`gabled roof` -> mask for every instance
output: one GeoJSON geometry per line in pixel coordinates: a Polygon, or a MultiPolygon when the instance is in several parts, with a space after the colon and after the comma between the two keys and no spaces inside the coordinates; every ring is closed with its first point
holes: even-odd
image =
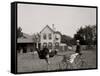
{"type": "Polygon", "coordinates": [[[41,33],[44,29],[48,27],[53,33],[55,31],[47,25],[39,32],[41,33]]]}
{"type": "Polygon", "coordinates": [[[17,43],[34,43],[36,41],[34,41],[32,36],[27,34],[23,33],[23,37],[21,37],[17,39],[17,43]]]}
{"type": "Polygon", "coordinates": [[[55,31],[47,25],[39,32],[41,33],[44,29],[48,27],[51,31],[60,35],[62,35],[59,31],[55,31]]]}

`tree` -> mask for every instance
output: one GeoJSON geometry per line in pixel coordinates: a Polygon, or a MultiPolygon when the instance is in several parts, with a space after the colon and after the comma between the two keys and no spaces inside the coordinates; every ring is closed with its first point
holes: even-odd
{"type": "Polygon", "coordinates": [[[40,34],[38,32],[37,34],[33,34],[33,40],[36,42],[40,42],[40,34]]]}
{"type": "Polygon", "coordinates": [[[38,47],[40,40],[40,34],[38,32],[37,34],[33,34],[33,39],[36,43],[36,47],[39,48],[39,45],[38,47]]]}
{"type": "Polygon", "coordinates": [[[19,27],[17,29],[17,38],[24,36],[23,35],[22,29],[23,28],[19,27]]]}
{"type": "Polygon", "coordinates": [[[69,36],[65,35],[61,35],[61,43],[64,43],[68,45],[72,45],[71,42],[72,38],[69,36]]]}
{"type": "Polygon", "coordinates": [[[95,34],[96,29],[93,28],[97,26],[93,25],[93,26],[88,25],[88,26],[83,27],[85,28],[80,27],[76,34],[74,34],[74,39],[76,40],[80,40],[80,43],[83,45],[93,45],[95,43],[96,39],[96,34],[95,36],[96,32],[95,34]]]}
{"type": "Polygon", "coordinates": [[[81,27],[80,28],[79,30],[78,30],[76,34],[74,34],[74,39],[76,40],[80,40],[80,44],[84,45],[85,43],[84,37],[85,35],[85,29],[81,27]]]}

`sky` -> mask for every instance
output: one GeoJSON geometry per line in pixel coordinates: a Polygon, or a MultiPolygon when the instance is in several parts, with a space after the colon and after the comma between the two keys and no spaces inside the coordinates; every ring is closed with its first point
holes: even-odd
{"type": "Polygon", "coordinates": [[[56,29],[56,31],[60,31],[63,34],[65,34],[69,36],[73,37],[74,35],[80,27],[85,27],[85,25],[96,25],[96,8],[90,8],[84,7],[86,8],[80,7],[76,7],[60,6],[55,6],[41,5],[25,4],[18,4],[18,27],[20,26],[22,28],[22,32],[32,35],[32,34],[40,32],[46,25],[49,25],[52,29],[52,24],[54,24],[54,26],[56,29]]]}

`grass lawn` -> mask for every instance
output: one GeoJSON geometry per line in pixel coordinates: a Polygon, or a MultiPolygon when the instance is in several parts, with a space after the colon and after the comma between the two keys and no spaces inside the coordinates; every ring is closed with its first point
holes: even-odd
{"type": "MultiPolygon", "coordinates": [[[[48,66],[45,60],[44,59],[40,59],[38,58],[38,54],[35,54],[35,55],[31,52],[32,53],[28,53],[18,54],[17,58],[18,56],[17,60],[18,58],[18,64],[17,62],[18,66],[17,64],[18,72],[27,72],[42,71],[47,71],[48,68],[49,72],[51,70],[55,70],[59,69],[59,64],[61,61],[63,57],[61,56],[55,56],[51,58],[49,58],[50,63],[48,66]]],[[[84,55],[85,60],[84,58],[85,62],[89,65],[84,68],[96,68],[96,54],[95,50],[85,50],[87,51],[82,51],[82,52],[84,55]]],[[[73,53],[75,52],[72,51],[68,51],[64,52],[59,52],[58,54],[62,55],[65,54],[68,56],[69,56],[73,53]]],[[[80,69],[79,67],[78,69],[80,69]]]]}

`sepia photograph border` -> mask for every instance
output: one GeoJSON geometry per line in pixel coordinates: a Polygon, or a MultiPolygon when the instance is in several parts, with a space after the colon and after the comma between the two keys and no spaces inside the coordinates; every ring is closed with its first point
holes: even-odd
{"type": "Polygon", "coordinates": [[[89,70],[98,69],[98,7],[96,6],[91,6],[81,5],[77,5],[63,4],[59,4],[47,3],[43,3],[29,2],[20,2],[14,1],[16,2],[12,2],[11,5],[11,73],[16,74],[20,74],[35,73],[40,73],[49,72],[47,73],[51,72],[55,72],[70,71],[74,71],[85,70],[89,70]],[[42,71],[28,72],[17,72],[17,53],[16,49],[17,39],[16,35],[17,25],[18,27],[17,23],[18,25],[17,21],[18,23],[17,19],[18,19],[17,15],[18,9],[17,11],[18,7],[18,4],[25,4],[40,5],[53,6],[68,7],[74,7],[89,8],[96,8],[96,35],[97,33],[96,37],[97,41],[96,39],[96,68],[92,68],[80,69],[74,69],[68,70],[70,69],[66,70],[55,70],[51,71],[53,70],[49,71],[42,71]]]}

